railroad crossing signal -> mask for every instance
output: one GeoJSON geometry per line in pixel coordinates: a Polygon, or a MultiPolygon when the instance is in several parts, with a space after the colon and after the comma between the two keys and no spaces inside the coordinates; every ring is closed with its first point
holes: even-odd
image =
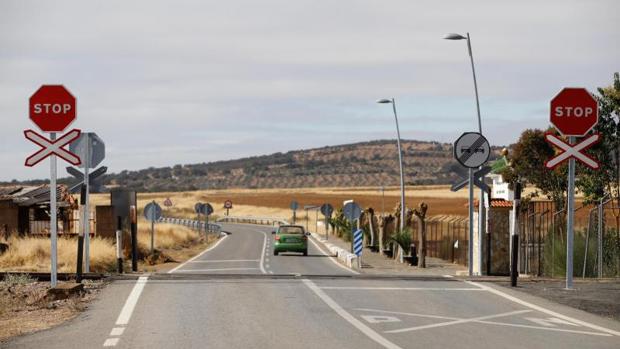
{"type": "Polygon", "coordinates": [[[546,141],[551,144],[562,150],[562,152],[555,157],[547,161],[545,164],[546,168],[553,169],[568,159],[573,158],[578,160],[594,170],[599,169],[600,165],[595,159],[582,152],[600,141],[600,135],[597,133],[593,134],[574,145],[565,142],[556,136],[550,133],[545,135],[546,141]]]}
{"type": "Polygon", "coordinates": [[[363,230],[361,229],[357,229],[353,234],[353,253],[359,257],[362,255],[363,246],[363,230]]]}
{"type": "Polygon", "coordinates": [[[25,138],[40,146],[40,150],[26,159],[25,166],[31,167],[37,164],[49,156],[56,155],[68,162],[76,166],[81,164],[81,160],[79,156],[65,149],[64,147],[75,140],[80,136],[80,130],[76,129],[72,130],[56,140],[50,140],[43,136],[32,130],[25,130],[24,132],[25,138]]]}
{"type": "MultiPolygon", "coordinates": [[[[490,187],[482,180],[485,176],[491,172],[492,168],[489,166],[485,166],[473,174],[473,185],[488,193],[491,191],[490,187]]],[[[469,179],[462,179],[461,181],[452,185],[451,191],[455,192],[463,188],[469,184],[469,179]]]]}
{"type": "Polygon", "coordinates": [[[70,144],[69,148],[72,153],[79,154],[82,160],[82,162],[79,167],[84,168],[84,167],[93,168],[97,167],[105,157],[105,144],[101,138],[95,133],[90,132],[86,133],[82,133],[79,138],[70,144]]]}
{"type": "Polygon", "coordinates": [[[454,157],[459,163],[465,167],[472,168],[477,168],[486,163],[490,155],[490,145],[487,139],[481,134],[477,132],[465,132],[454,142],[454,157]]]}
{"type": "MultiPolygon", "coordinates": [[[[103,175],[107,172],[107,166],[103,166],[89,174],[89,181],[90,185],[96,187],[95,190],[99,192],[101,191],[101,179],[103,175]]],[[[72,176],[78,180],[78,182],[70,187],[69,190],[72,193],[76,193],[80,188],[83,183],[84,185],[84,174],[80,171],[72,167],[66,167],[66,171],[72,176]]]]}

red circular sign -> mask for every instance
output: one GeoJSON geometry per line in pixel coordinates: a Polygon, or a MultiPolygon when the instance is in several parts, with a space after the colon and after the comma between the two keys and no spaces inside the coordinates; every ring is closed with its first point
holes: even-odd
{"type": "Polygon", "coordinates": [[[591,130],[598,122],[598,103],[594,97],[584,88],[564,88],[558,95],[551,100],[550,121],[560,132],[563,136],[583,136],[591,130]]]}
{"type": "Polygon", "coordinates": [[[48,132],[61,132],[76,119],[76,99],[63,85],[43,85],[30,97],[29,104],[29,115],[31,120],[42,130],[48,132]]]}
{"type": "Polygon", "coordinates": [[[230,209],[231,207],[232,209],[233,204],[231,200],[226,200],[224,204],[224,208],[230,209]]]}

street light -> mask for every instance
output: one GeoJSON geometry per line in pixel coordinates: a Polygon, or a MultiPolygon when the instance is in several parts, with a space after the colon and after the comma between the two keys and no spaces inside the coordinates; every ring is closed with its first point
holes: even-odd
{"type": "Polygon", "coordinates": [[[405,213],[405,195],[404,180],[403,165],[401,145],[401,141],[398,122],[397,115],[394,98],[390,99],[381,99],[377,100],[377,103],[382,104],[392,104],[395,119],[397,135],[397,142],[399,159],[400,173],[401,202],[401,210],[400,231],[404,231],[405,213]]]}
{"type": "MultiPolygon", "coordinates": [[[[479,99],[475,70],[470,37],[469,33],[464,36],[454,33],[450,33],[444,36],[444,39],[451,40],[467,40],[468,53],[469,53],[473,77],[476,101],[479,134],[482,134],[481,117],[479,99]]],[[[478,264],[481,271],[482,269],[482,231],[484,228],[483,219],[484,197],[484,192],[481,188],[480,192],[478,226],[478,264]]],[[[470,241],[473,236],[473,226],[471,223],[473,215],[473,207],[471,202],[470,204],[470,241]]],[[[470,258],[469,263],[469,274],[472,275],[472,259],[470,258]]],[[[472,256],[472,246],[470,242],[470,251],[469,255],[472,256]]],[[[470,195],[473,196],[473,192],[470,188],[470,195]]],[[[472,169],[469,169],[471,178],[472,169]]],[[[473,185],[471,182],[470,187],[473,185]]]]}

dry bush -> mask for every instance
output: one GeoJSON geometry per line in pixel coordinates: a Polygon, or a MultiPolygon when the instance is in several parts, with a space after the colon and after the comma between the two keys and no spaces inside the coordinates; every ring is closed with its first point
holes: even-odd
{"type": "MultiPolygon", "coordinates": [[[[177,249],[186,247],[200,240],[201,234],[197,231],[184,226],[162,223],[155,223],[155,230],[154,245],[155,249],[177,249]]],[[[138,223],[138,242],[140,250],[150,251],[151,235],[151,223],[143,219],[140,219],[138,223]]]]}
{"type": "MultiPolygon", "coordinates": [[[[8,240],[9,250],[0,256],[0,270],[9,271],[19,271],[48,272],[50,269],[50,256],[51,244],[49,238],[28,237],[22,238],[13,237],[8,240]]],[[[91,259],[90,268],[92,272],[104,272],[114,270],[116,261],[116,255],[115,248],[111,240],[96,237],[91,239],[90,250],[90,257],[91,259]]],[[[58,250],[58,272],[75,272],[77,256],[77,239],[73,238],[59,238],[57,246],[58,250]]]]}

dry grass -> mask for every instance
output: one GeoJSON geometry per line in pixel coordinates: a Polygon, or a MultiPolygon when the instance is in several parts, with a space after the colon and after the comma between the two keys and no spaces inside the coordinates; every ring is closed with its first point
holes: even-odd
{"type": "MultiPolygon", "coordinates": [[[[162,223],[155,224],[154,245],[155,249],[177,249],[190,246],[190,245],[199,241],[201,236],[199,232],[184,226],[162,223]]],[[[138,243],[141,249],[150,250],[151,236],[151,232],[150,223],[143,218],[138,221],[138,243]]]]}
{"type": "MultiPolygon", "coordinates": [[[[0,256],[0,271],[21,271],[46,272],[50,270],[50,254],[51,246],[49,238],[36,238],[32,237],[20,238],[13,237],[8,240],[9,250],[0,256]]],[[[94,237],[91,241],[90,253],[91,259],[91,271],[96,272],[106,272],[114,269],[116,261],[114,244],[110,240],[94,237]]],[[[58,238],[58,272],[75,272],[77,256],[77,239],[65,238],[58,238]]]]}

